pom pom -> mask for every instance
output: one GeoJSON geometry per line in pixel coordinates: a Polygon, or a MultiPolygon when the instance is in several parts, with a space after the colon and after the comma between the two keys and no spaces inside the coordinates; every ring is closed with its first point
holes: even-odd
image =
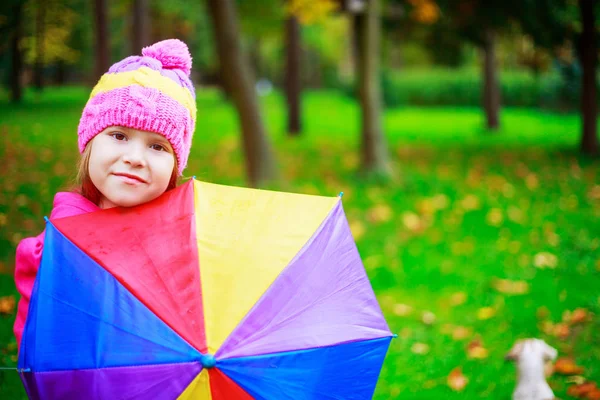
{"type": "Polygon", "coordinates": [[[192,63],[192,58],[189,52],[187,45],[183,42],[177,39],[168,39],[156,43],[148,47],[142,48],[142,55],[144,56],[153,58],[161,62],[163,68],[170,69],[180,69],[188,76],[190,75],[192,63]]]}

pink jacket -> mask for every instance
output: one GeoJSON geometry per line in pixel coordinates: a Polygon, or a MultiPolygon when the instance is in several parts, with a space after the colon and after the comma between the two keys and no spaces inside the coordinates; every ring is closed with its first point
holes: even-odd
{"type": "MultiPolygon", "coordinates": [[[[16,251],[15,274],[15,283],[18,291],[21,295],[17,310],[17,314],[13,329],[19,348],[27,316],[32,290],[41,259],[43,247],[45,230],[40,235],[23,239],[17,247],[16,251]]],[[[60,192],[55,195],[53,207],[50,217],[52,219],[77,215],[99,210],[99,207],[79,194],[72,192],[60,192]]]]}

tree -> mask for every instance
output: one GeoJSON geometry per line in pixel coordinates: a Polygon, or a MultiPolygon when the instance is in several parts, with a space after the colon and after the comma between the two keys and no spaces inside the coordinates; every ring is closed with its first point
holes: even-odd
{"type": "Polygon", "coordinates": [[[288,131],[291,135],[298,135],[301,130],[301,78],[300,74],[301,54],[301,48],[300,44],[301,40],[299,19],[293,13],[287,17],[285,28],[285,35],[286,39],[285,43],[286,53],[285,82],[285,91],[288,114],[288,123],[287,127],[288,131]]]}
{"type": "Polygon", "coordinates": [[[594,0],[579,0],[579,6],[583,28],[580,39],[579,52],[578,50],[580,62],[583,68],[581,100],[581,107],[583,126],[580,148],[583,153],[593,155],[598,154],[599,149],[597,131],[597,86],[596,78],[597,56],[598,51],[595,21],[595,15],[594,0]]]}
{"type": "Polygon", "coordinates": [[[150,30],[150,23],[149,21],[150,17],[149,0],[134,0],[132,10],[133,15],[132,32],[132,54],[139,54],[142,48],[151,45],[150,30]]]}
{"type": "Polygon", "coordinates": [[[233,0],[208,0],[208,7],[212,22],[214,35],[220,67],[238,114],[242,130],[242,139],[245,156],[247,176],[251,186],[259,186],[268,181],[275,179],[276,175],[274,158],[266,136],[264,127],[254,86],[254,81],[245,56],[242,51],[235,7],[233,0]]]}
{"type": "Polygon", "coordinates": [[[35,44],[36,42],[35,60],[33,74],[34,85],[37,90],[41,90],[43,87],[43,77],[44,55],[44,46],[45,24],[46,2],[43,0],[38,0],[37,2],[35,44]]]}
{"type": "Polygon", "coordinates": [[[464,39],[471,42],[481,49],[482,55],[482,74],[483,78],[482,95],[482,104],[486,117],[486,124],[488,129],[495,130],[500,127],[500,117],[501,93],[499,84],[498,69],[496,57],[496,44],[498,35],[507,29],[512,14],[519,4],[513,0],[473,0],[466,2],[459,2],[451,0],[438,0],[438,6],[442,9],[442,13],[448,21],[444,21],[454,27],[464,39]]]}
{"type": "Polygon", "coordinates": [[[582,131],[580,143],[580,149],[584,154],[595,155],[600,151],[597,132],[597,84],[596,80],[597,56],[598,51],[596,19],[599,5],[595,0],[579,0],[575,2],[567,0],[523,0],[520,4],[519,12],[514,14],[514,18],[518,21],[523,31],[530,35],[538,46],[555,52],[559,47],[572,46],[575,50],[578,61],[583,71],[581,79],[582,84],[580,102],[582,122],[582,131]]]}
{"type": "Polygon", "coordinates": [[[107,5],[106,0],[94,0],[94,15],[95,37],[95,78],[98,79],[107,71],[110,65],[108,28],[107,13],[107,5]]]}
{"type": "Polygon", "coordinates": [[[23,54],[20,45],[23,35],[23,15],[24,1],[20,0],[16,0],[11,2],[8,6],[10,6],[10,21],[9,25],[12,32],[10,32],[10,73],[9,73],[11,100],[14,103],[21,103],[23,91],[21,75],[22,75],[23,63],[23,54]]]}
{"type": "Polygon", "coordinates": [[[364,8],[359,8],[353,17],[356,42],[356,62],[358,78],[358,85],[362,116],[361,149],[361,169],[366,173],[387,176],[391,173],[388,157],[386,140],[383,133],[381,119],[382,104],[380,85],[380,45],[381,29],[380,0],[371,0],[365,3],[364,8]]]}

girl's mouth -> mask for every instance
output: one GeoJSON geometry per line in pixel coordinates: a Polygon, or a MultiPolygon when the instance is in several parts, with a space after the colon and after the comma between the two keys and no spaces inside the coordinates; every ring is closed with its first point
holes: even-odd
{"type": "Polygon", "coordinates": [[[140,184],[147,183],[144,179],[135,175],[124,173],[114,173],[112,174],[118,177],[125,183],[132,185],[136,185],[140,184]]]}

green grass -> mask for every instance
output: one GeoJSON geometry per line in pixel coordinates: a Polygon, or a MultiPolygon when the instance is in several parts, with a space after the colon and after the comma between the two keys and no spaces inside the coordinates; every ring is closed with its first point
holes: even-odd
{"type": "MultiPolygon", "coordinates": [[[[541,337],[565,355],[574,357],[588,379],[600,381],[600,220],[600,162],[576,155],[580,126],[578,115],[561,115],[522,109],[507,109],[502,111],[502,128],[497,134],[484,131],[480,110],[472,108],[407,108],[386,111],[384,120],[386,136],[396,176],[386,181],[370,180],[358,174],[359,118],[355,102],[334,92],[310,92],[303,97],[304,134],[291,140],[284,132],[285,116],[282,99],[276,94],[263,99],[268,131],[276,152],[282,180],[269,188],[330,196],[344,191],[344,205],[370,278],[392,331],[399,334],[390,347],[376,392],[376,399],[455,399],[508,398],[514,386],[515,369],[502,358],[517,338],[541,337]],[[560,322],[564,312],[580,307],[594,314],[591,321],[575,328],[569,337],[562,339],[542,329],[544,322],[560,322]],[[494,289],[495,278],[527,283],[528,293],[510,296],[494,289]],[[449,372],[459,365],[470,381],[462,392],[454,392],[445,384],[449,372]],[[476,337],[490,353],[486,359],[468,359],[465,346],[476,337]],[[539,268],[534,265],[536,255],[547,253],[556,257],[555,268],[539,268]],[[469,328],[466,338],[453,340],[451,333],[457,326],[469,328]],[[415,342],[429,346],[425,355],[413,352],[415,342]],[[436,316],[434,322],[426,325],[421,318],[426,311],[436,316]],[[489,309],[493,315],[485,320],[477,316],[489,309]]],[[[0,105],[0,245],[0,295],[16,294],[11,274],[15,247],[20,239],[43,230],[43,216],[50,213],[53,195],[71,181],[77,156],[75,131],[88,91],[81,88],[47,89],[39,99],[29,92],[23,106],[0,105]]],[[[224,184],[243,185],[245,181],[236,114],[217,91],[198,90],[198,125],[186,175],[224,184]]],[[[14,366],[16,351],[11,343],[13,315],[0,316],[0,366],[14,366]]],[[[15,372],[0,371],[0,397],[14,399],[24,396],[15,372]]],[[[558,397],[566,398],[567,378],[555,374],[549,379],[558,397]]]]}

